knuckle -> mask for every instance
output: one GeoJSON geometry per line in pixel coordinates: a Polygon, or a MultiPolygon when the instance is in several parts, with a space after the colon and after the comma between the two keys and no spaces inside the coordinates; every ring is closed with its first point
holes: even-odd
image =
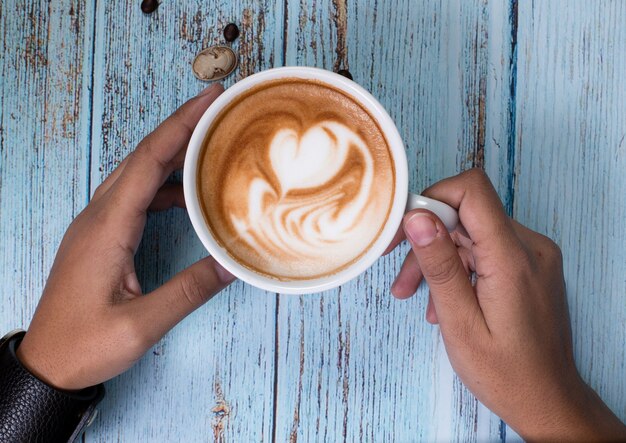
{"type": "Polygon", "coordinates": [[[90,218],[90,212],[91,207],[89,205],[81,211],[71,222],[66,231],[66,234],[77,230],[80,230],[81,226],[85,224],[85,219],[90,218]]]}
{"type": "Polygon", "coordinates": [[[470,169],[466,172],[467,176],[472,183],[483,186],[486,183],[490,183],[490,180],[484,170],[480,168],[475,167],[475,168],[470,169]]]}
{"type": "Polygon", "coordinates": [[[427,259],[423,267],[423,271],[425,276],[431,283],[435,283],[439,285],[445,285],[455,280],[458,276],[459,272],[462,272],[462,267],[457,256],[451,255],[443,257],[439,257],[432,259],[427,259]]]}
{"type": "Polygon", "coordinates": [[[561,263],[563,259],[561,248],[555,242],[548,238],[545,247],[547,256],[549,261],[553,263],[561,263]]]}
{"type": "Polygon", "coordinates": [[[155,163],[162,168],[166,168],[168,166],[166,161],[162,160],[157,151],[157,147],[153,139],[152,133],[142,140],[138,145],[136,150],[132,154],[136,161],[141,162],[147,161],[155,163]]]}
{"type": "Polygon", "coordinates": [[[100,217],[97,203],[92,202],[84,209],[72,220],[65,233],[63,239],[63,243],[68,242],[75,242],[80,239],[88,240],[93,242],[95,236],[101,229],[101,224],[99,220],[100,217]]]}
{"type": "Polygon", "coordinates": [[[194,120],[193,117],[193,113],[190,107],[184,105],[175,110],[175,111],[170,118],[172,123],[180,130],[184,131],[190,135],[193,131],[193,126],[190,126],[189,122],[194,120]]]}
{"type": "Polygon", "coordinates": [[[106,199],[109,203],[108,205],[104,202],[100,200],[95,205],[89,216],[89,222],[93,229],[97,231],[101,231],[107,227],[113,225],[114,216],[112,210],[107,210],[108,206],[113,207],[119,207],[119,203],[114,195],[108,195],[106,199]]]}
{"type": "Polygon", "coordinates": [[[537,233],[537,239],[536,243],[535,254],[539,260],[547,262],[551,264],[557,264],[562,263],[563,258],[561,248],[553,240],[546,236],[537,233]]]}
{"type": "Polygon", "coordinates": [[[103,184],[100,184],[95,190],[92,197],[92,200],[96,200],[100,198],[101,198],[104,193],[104,191],[103,184]]]}
{"type": "Polygon", "coordinates": [[[479,354],[483,352],[484,346],[484,341],[485,337],[480,332],[478,327],[479,317],[469,315],[462,321],[457,322],[453,328],[451,328],[449,333],[450,337],[456,344],[463,345],[464,348],[468,350],[473,354],[479,354]]]}
{"type": "Polygon", "coordinates": [[[133,158],[133,160],[137,161],[139,156],[139,160],[141,160],[141,157],[151,155],[154,149],[151,139],[150,134],[143,139],[139,142],[135,150],[130,154],[133,158]]]}
{"type": "Polygon", "coordinates": [[[178,108],[177,108],[172,115],[172,121],[173,119],[176,123],[183,124],[188,120],[189,116],[189,112],[187,107],[186,106],[182,106],[178,108]]]}
{"type": "Polygon", "coordinates": [[[193,307],[200,306],[206,299],[206,292],[198,277],[194,273],[189,273],[180,278],[180,292],[183,298],[193,307]]]}

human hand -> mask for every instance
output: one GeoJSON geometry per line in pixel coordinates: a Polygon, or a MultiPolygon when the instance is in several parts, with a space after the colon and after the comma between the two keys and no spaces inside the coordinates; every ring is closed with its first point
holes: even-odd
{"type": "Polygon", "coordinates": [[[509,218],[487,176],[481,170],[473,170],[440,182],[425,191],[424,195],[444,202],[458,209],[460,220],[466,232],[447,232],[442,222],[431,211],[415,210],[405,216],[403,227],[389,248],[395,247],[405,235],[413,247],[391,289],[396,298],[407,298],[414,294],[423,278],[427,281],[430,291],[426,317],[430,323],[439,323],[448,356],[456,373],[477,398],[525,438],[531,440],[567,440],[626,439],[626,428],[590,387],[583,382],[575,366],[560,249],[549,238],[534,232],[509,218]],[[475,272],[475,285],[470,279],[470,271],[475,272]]]}
{"type": "Polygon", "coordinates": [[[17,352],[18,357],[29,370],[44,381],[60,389],[77,390],[103,382],[127,370],[157,341],[188,314],[200,306],[235,278],[209,257],[198,261],[149,294],[143,295],[135,270],[133,258],[141,240],[148,210],[164,210],[174,206],[185,207],[181,184],[164,184],[169,175],[183,166],[186,148],[193,129],[206,109],[223,91],[222,86],[216,85],[188,101],[140,143],[96,190],[91,201],[69,227],[62,241],[33,320],[17,352]]]}

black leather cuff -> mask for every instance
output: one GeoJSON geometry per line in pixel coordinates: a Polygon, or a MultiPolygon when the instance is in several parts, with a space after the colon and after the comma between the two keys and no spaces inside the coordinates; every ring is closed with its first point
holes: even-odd
{"type": "Polygon", "coordinates": [[[25,333],[21,331],[0,344],[0,442],[72,442],[81,435],[89,420],[95,412],[95,407],[104,395],[104,388],[102,384],[76,392],[65,392],[51,387],[34,376],[21,364],[16,355],[16,351],[25,333]]]}

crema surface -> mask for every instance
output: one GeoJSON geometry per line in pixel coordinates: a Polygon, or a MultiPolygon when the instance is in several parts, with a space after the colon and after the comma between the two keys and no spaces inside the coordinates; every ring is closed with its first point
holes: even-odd
{"type": "Polygon", "coordinates": [[[359,259],[376,241],[389,215],[395,190],[393,161],[385,138],[377,123],[365,109],[349,95],[320,82],[298,79],[282,79],[264,83],[242,94],[226,107],[214,122],[206,137],[198,166],[198,193],[206,221],[216,240],[237,261],[253,271],[281,280],[311,279],[335,273],[359,259]]]}

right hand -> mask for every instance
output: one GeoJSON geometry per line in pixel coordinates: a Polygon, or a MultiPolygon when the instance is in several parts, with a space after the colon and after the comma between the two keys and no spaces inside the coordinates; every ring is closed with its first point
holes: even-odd
{"type": "Polygon", "coordinates": [[[458,209],[461,223],[467,232],[448,232],[442,222],[431,212],[417,209],[404,216],[403,229],[389,248],[394,247],[405,235],[413,247],[391,289],[397,298],[407,298],[414,294],[422,279],[426,280],[430,289],[427,320],[439,324],[450,362],[460,378],[476,397],[527,440],[626,440],[626,428],[579,375],[574,362],[560,248],[548,238],[530,230],[508,217],[490,181],[481,170],[472,170],[440,182],[425,191],[424,195],[444,202],[458,209]],[[470,279],[470,270],[476,273],[475,286],[470,279]]]}

